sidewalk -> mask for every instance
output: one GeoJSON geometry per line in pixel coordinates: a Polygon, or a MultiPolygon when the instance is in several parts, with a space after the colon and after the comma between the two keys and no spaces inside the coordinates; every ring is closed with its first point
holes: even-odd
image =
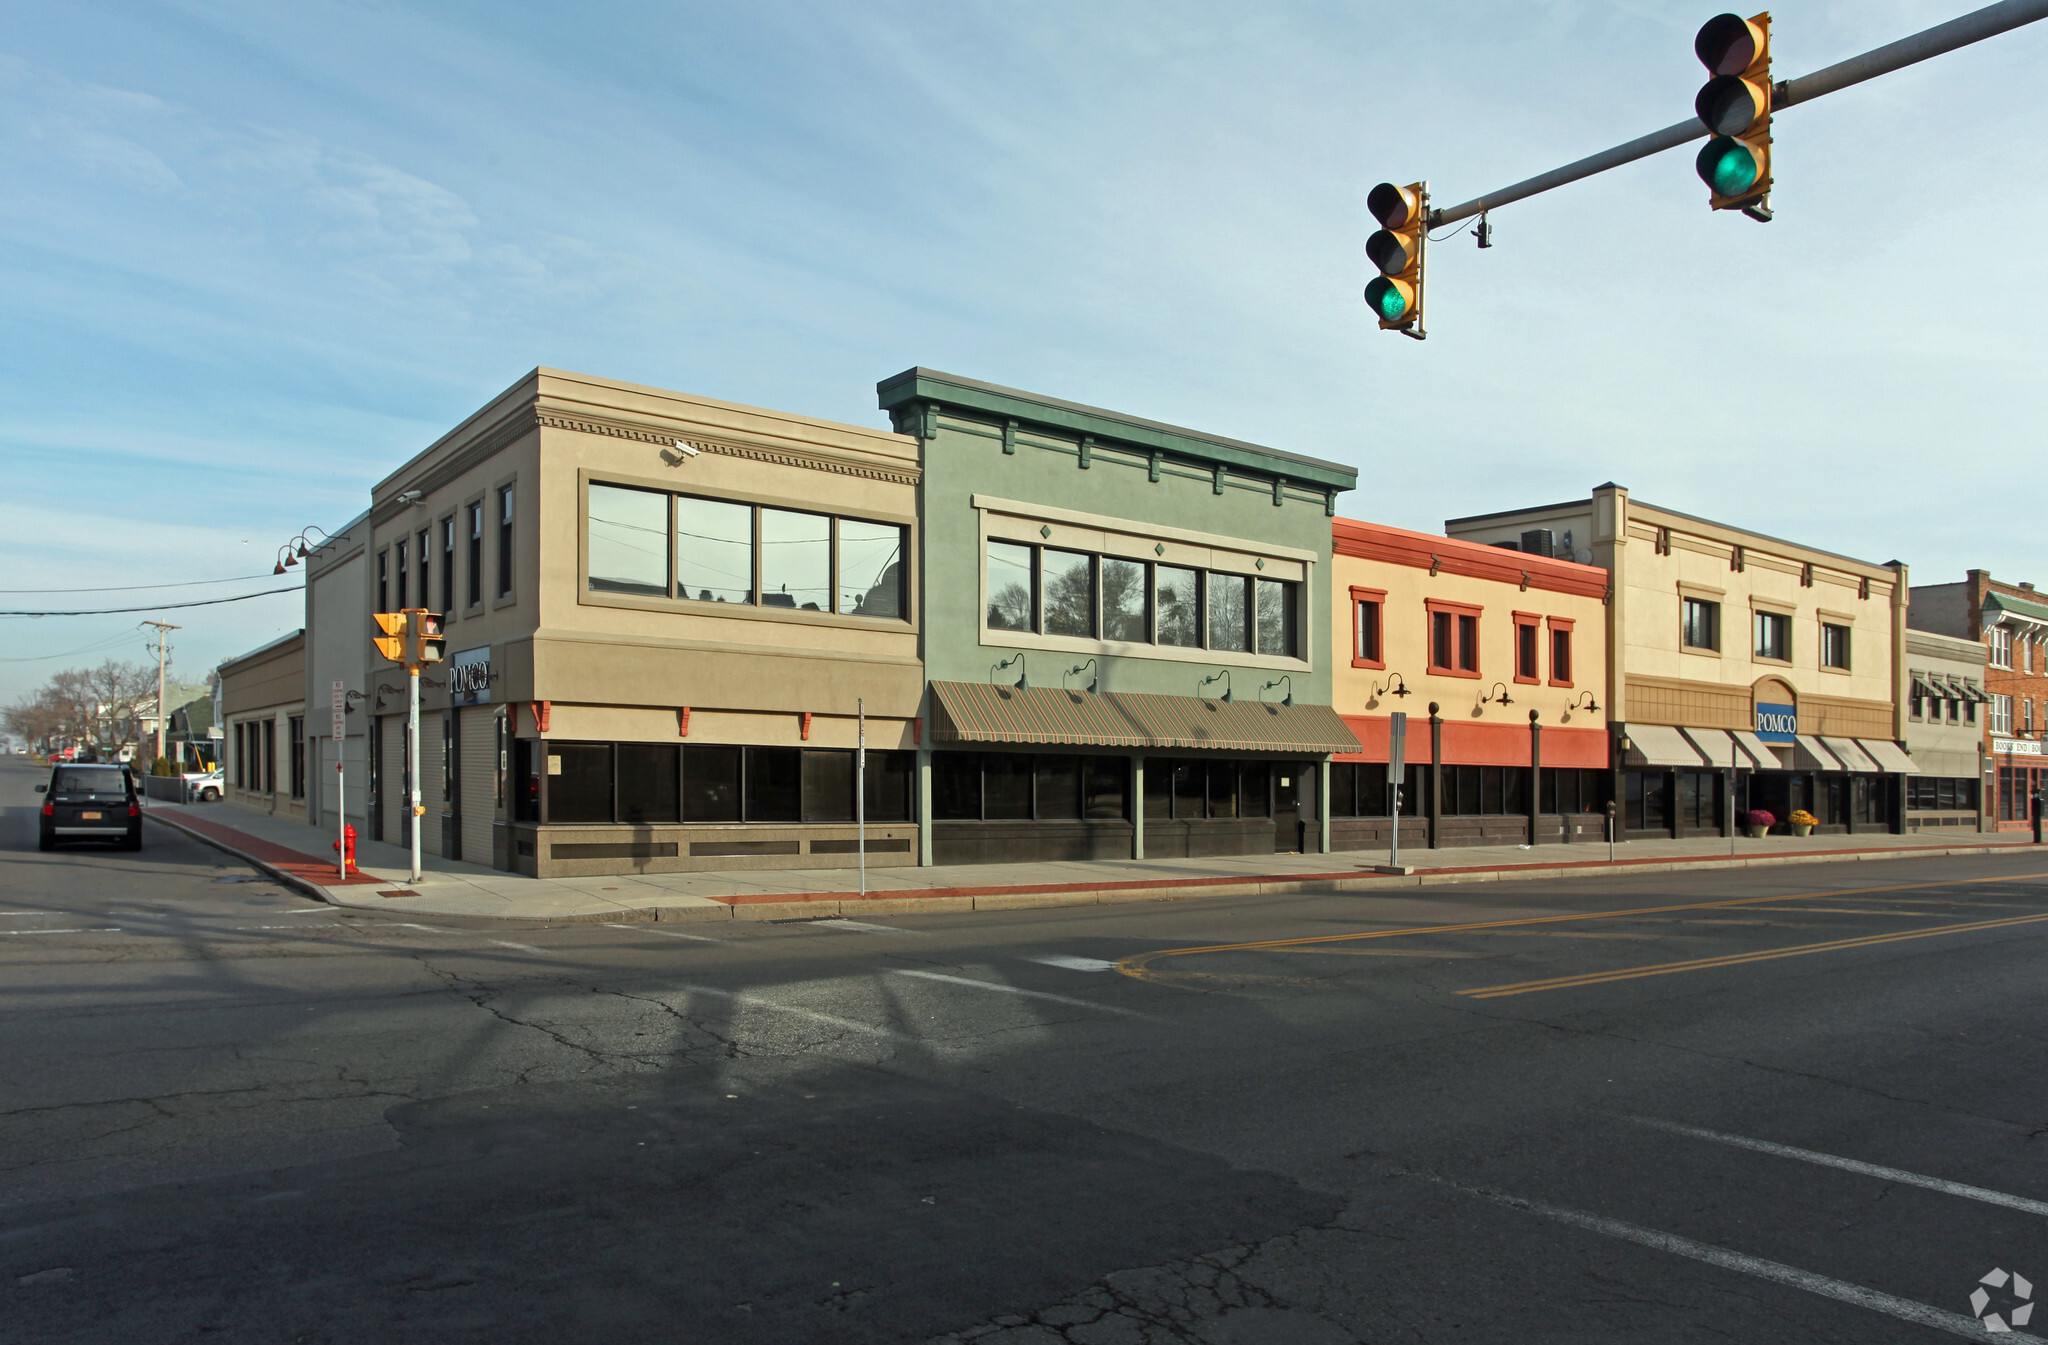
{"type": "Polygon", "coordinates": [[[342,883],[331,859],[331,838],[293,819],[256,814],[221,803],[180,805],[151,801],[145,815],[244,859],[307,895],[337,905],[428,915],[562,921],[774,919],[992,909],[1289,892],[1311,887],[1374,890],[1439,883],[1548,878],[1609,869],[1649,872],[1699,868],[1993,853],[2030,843],[2026,834],[1782,837],[1723,839],[1633,841],[1617,846],[1611,867],[1605,844],[1476,847],[1403,853],[1412,875],[1382,875],[1372,870],[1387,857],[1379,851],[1124,861],[1088,861],[869,869],[867,896],[859,894],[855,870],[755,870],[537,880],[427,855],[419,883],[408,882],[410,855],[400,847],[363,840],[357,845],[361,875],[342,883]]]}

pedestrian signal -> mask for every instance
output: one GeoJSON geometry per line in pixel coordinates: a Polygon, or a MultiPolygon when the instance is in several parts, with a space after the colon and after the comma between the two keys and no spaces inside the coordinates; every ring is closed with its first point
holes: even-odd
{"type": "Polygon", "coordinates": [[[440,614],[420,610],[410,613],[414,618],[413,664],[419,665],[442,662],[445,657],[445,642],[442,631],[442,619],[440,614]]]}

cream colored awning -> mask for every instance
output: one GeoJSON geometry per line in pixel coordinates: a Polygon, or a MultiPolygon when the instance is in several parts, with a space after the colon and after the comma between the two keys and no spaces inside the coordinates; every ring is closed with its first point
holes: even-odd
{"type": "Polygon", "coordinates": [[[1729,732],[1716,729],[1701,729],[1687,727],[1681,731],[1711,766],[1739,769],[1777,768],[1775,757],[1761,763],[1729,732]]]}
{"type": "Polygon", "coordinates": [[[1782,760],[1770,744],[1765,743],[1753,730],[1736,730],[1731,734],[1756,761],[1761,769],[1770,770],[1784,769],[1782,760]]]}
{"type": "Polygon", "coordinates": [[[1794,770],[1843,771],[1844,767],[1839,759],[1834,756],[1817,736],[1800,734],[1795,737],[1794,770]]]}
{"type": "Polygon", "coordinates": [[[1633,723],[1626,726],[1624,733],[1630,744],[1626,764],[1641,766],[1698,769],[1705,764],[1700,754],[1686,739],[1677,727],[1633,723]]]}
{"type": "Polygon", "coordinates": [[[1911,757],[1894,742],[1887,740],[1855,740],[1877,764],[1882,771],[1897,773],[1920,773],[1920,769],[1911,757]]]}
{"type": "Polygon", "coordinates": [[[1844,764],[1847,769],[1854,772],[1874,773],[1883,770],[1858,744],[1857,740],[1837,737],[1823,737],[1822,741],[1844,764]]]}
{"type": "Polygon", "coordinates": [[[1280,702],[1230,701],[1141,693],[1094,693],[1065,689],[934,681],[930,685],[938,707],[932,734],[938,742],[1084,746],[1155,749],[1209,749],[1318,756],[1364,750],[1329,705],[1286,705],[1280,702]]]}

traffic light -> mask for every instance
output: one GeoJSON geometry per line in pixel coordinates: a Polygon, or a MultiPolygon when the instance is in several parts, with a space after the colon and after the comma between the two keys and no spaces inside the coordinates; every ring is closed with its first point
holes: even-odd
{"type": "Polygon", "coordinates": [[[411,613],[416,619],[413,628],[413,651],[412,665],[421,665],[443,661],[445,654],[445,640],[442,633],[441,615],[421,610],[411,613]]]}
{"type": "Polygon", "coordinates": [[[1770,155],[1772,88],[1770,69],[1770,14],[1766,12],[1747,20],[1726,12],[1707,21],[1697,33],[1694,51],[1711,76],[1695,98],[1695,112],[1713,136],[1696,158],[1696,172],[1711,190],[1712,209],[1738,209],[1763,222],[1771,218],[1767,199],[1772,186],[1770,155]]]}
{"type": "Polygon", "coordinates": [[[1367,239],[1366,254],[1382,274],[1368,283],[1363,296],[1378,318],[1380,328],[1398,330],[1416,339],[1423,339],[1423,256],[1426,240],[1427,184],[1420,182],[1403,187],[1381,182],[1368,194],[1368,209],[1382,227],[1367,239]]]}
{"type": "Polygon", "coordinates": [[[384,633],[382,637],[373,637],[373,642],[381,655],[392,663],[406,664],[406,648],[407,616],[405,612],[391,613],[377,613],[372,617],[384,633]]]}

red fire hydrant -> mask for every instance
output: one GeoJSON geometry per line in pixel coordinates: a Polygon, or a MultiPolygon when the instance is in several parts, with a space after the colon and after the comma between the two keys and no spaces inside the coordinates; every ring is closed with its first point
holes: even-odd
{"type": "Polygon", "coordinates": [[[353,825],[345,825],[343,829],[343,838],[332,843],[329,847],[341,852],[344,874],[353,876],[358,872],[356,862],[356,846],[357,834],[353,825]]]}

